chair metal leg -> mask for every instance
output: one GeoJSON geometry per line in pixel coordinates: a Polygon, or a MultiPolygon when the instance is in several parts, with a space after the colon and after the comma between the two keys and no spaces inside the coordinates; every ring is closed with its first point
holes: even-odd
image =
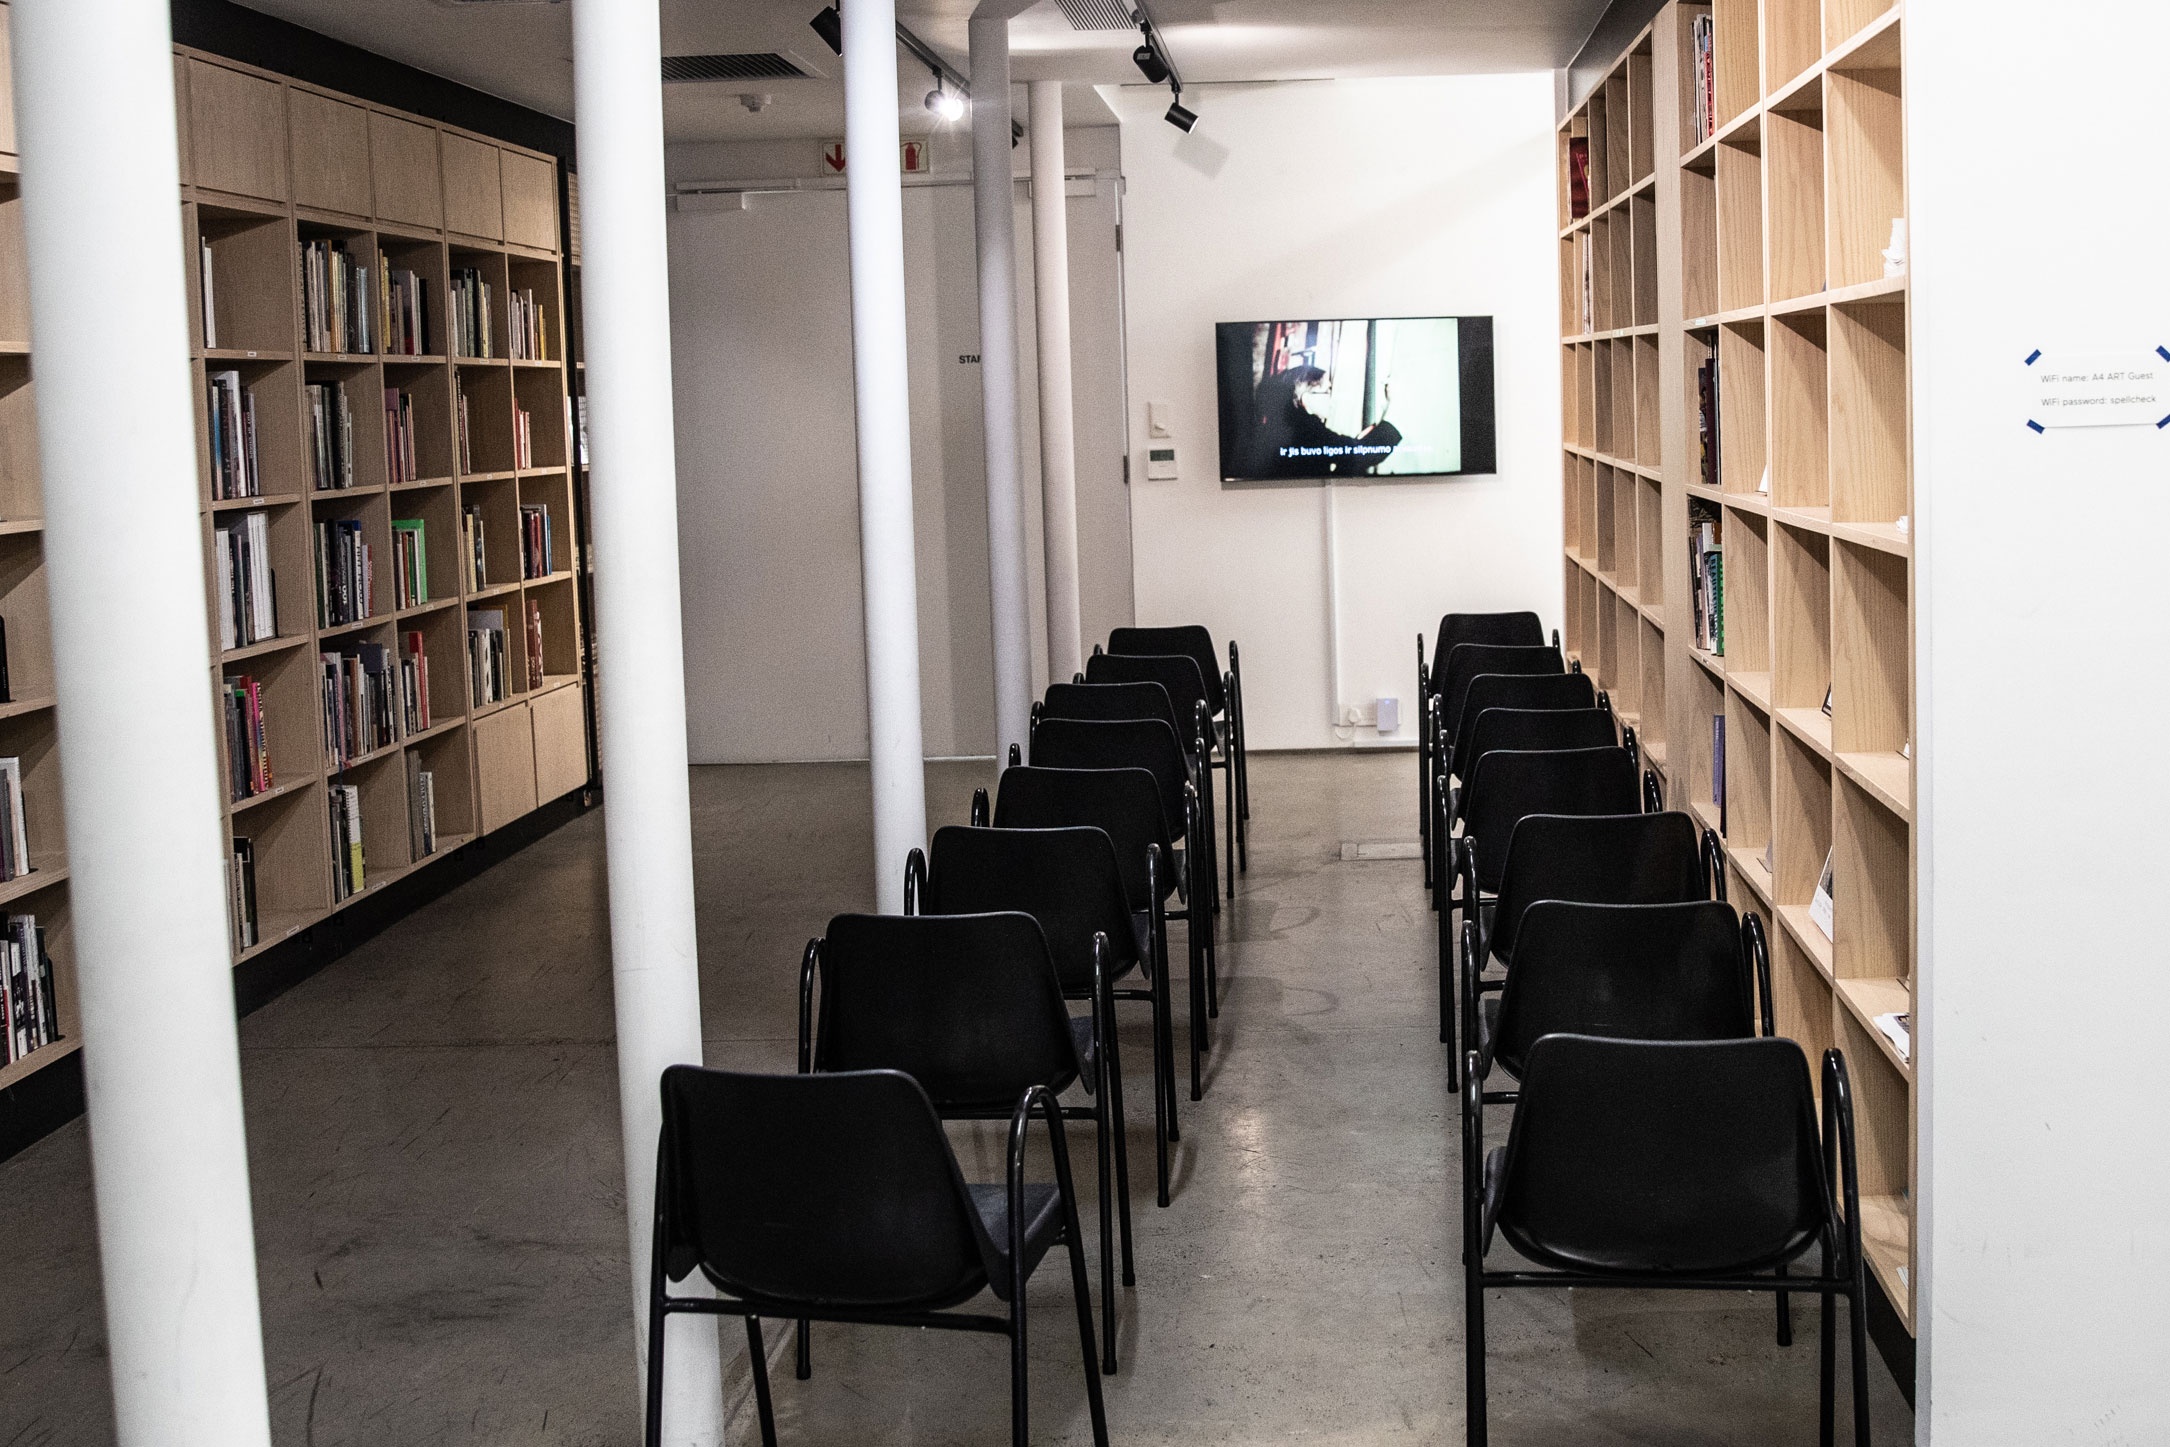
{"type": "MultiPolygon", "coordinates": [[[[1779,1346],[1789,1348],[1792,1344],[1791,1294],[1781,1291],[1776,1294],[1776,1341],[1779,1346]]],[[[1782,1278],[1788,1275],[1788,1268],[1782,1264],[1776,1268],[1776,1275],[1782,1278]]]]}
{"type": "Polygon", "coordinates": [[[760,1317],[748,1316],[744,1319],[748,1337],[749,1358],[755,1391],[758,1417],[763,1447],[776,1447],[777,1438],[770,1384],[765,1353],[765,1343],[760,1317]]]}
{"type": "MultiPolygon", "coordinates": [[[[1066,1196],[1067,1229],[1065,1233],[1070,1261],[1075,1306],[1079,1328],[1089,1407],[1095,1447],[1108,1447],[1104,1399],[1093,1338],[1092,1317],[1087,1277],[1074,1205],[1066,1196]]],[[[1018,1447],[1023,1445],[1024,1419],[1021,1406],[1013,1412],[1018,1447]]],[[[1017,1351],[1022,1352],[1021,1306],[1013,1302],[1013,1313],[1021,1323],[1015,1338],[1017,1351]]],[[[1021,1363],[1016,1366],[1013,1390],[1022,1392],[1023,1370],[1021,1363]]]]}
{"type": "Polygon", "coordinates": [[[1181,1140],[1178,1115],[1172,1016],[1172,992],[1169,974],[1171,957],[1164,918],[1157,936],[1159,963],[1155,987],[1156,1036],[1155,1053],[1165,1104],[1165,1139],[1161,1147],[1159,1206],[1169,1205],[1169,1163],[1167,1147],[1181,1140]]]}
{"type": "MultiPolygon", "coordinates": [[[[1013,1447],[1029,1447],[1027,1348],[1023,1279],[1013,1273],[1013,1284],[1010,1304],[1011,1382],[1013,1447]]],[[[1080,1252],[1080,1268],[1082,1264],[1080,1248],[1073,1244],[1073,1252],[1080,1252]]]]}
{"type": "Polygon", "coordinates": [[[1113,1128],[1117,1214],[1123,1285],[1132,1287],[1136,1279],[1134,1261],[1127,1156],[1127,1122],[1124,1108],[1123,1085],[1119,1043],[1116,1038],[1115,1017],[1111,1000],[1109,1010],[1110,1036],[1107,1046],[1107,1100],[1113,1128]]]}
{"type": "Polygon", "coordinates": [[[1853,1434],[1854,1447],[1869,1447],[1871,1436],[1867,1387],[1868,1372],[1867,1359],[1868,1335],[1865,1302],[1858,1269],[1856,1275],[1856,1289],[1848,1295],[1852,1380],[1853,1434]]]}
{"type": "Polygon", "coordinates": [[[1230,778],[1224,827],[1226,836],[1227,856],[1225,864],[1228,896],[1232,901],[1236,893],[1237,857],[1237,808],[1233,780],[1230,778]]]}
{"type": "Polygon", "coordinates": [[[1191,965],[1188,982],[1190,1001],[1190,1039],[1191,1099],[1195,1102],[1201,1100],[1203,1091],[1201,1057],[1205,1044],[1204,954],[1198,938],[1202,902],[1194,899],[1191,911],[1192,917],[1188,932],[1191,938],[1191,965]]]}
{"type": "Polygon", "coordinates": [[[661,1447],[663,1401],[665,1338],[667,1315],[663,1308],[660,1292],[651,1292],[646,1379],[647,1399],[645,1404],[644,1447],[661,1447]]]}
{"type": "Polygon", "coordinates": [[[1820,1298],[1819,1421],[1819,1447],[1835,1447],[1835,1385],[1834,1381],[1835,1333],[1835,1303],[1832,1292],[1824,1291],[1820,1298]]]}
{"type": "Polygon", "coordinates": [[[1113,1333],[1115,1252],[1113,1163],[1112,1159],[1114,1146],[1112,1113],[1109,1108],[1107,1047],[1105,1037],[1098,1042],[1095,1102],[1099,1213],[1098,1227],[1104,1328],[1103,1370],[1112,1376],[1117,1370],[1113,1333]]]}
{"type": "Polygon", "coordinates": [[[1481,1252],[1475,1220],[1478,1210],[1475,1200],[1465,1201],[1465,1342],[1466,1441],[1469,1447],[1488,1447],[1488,1430],[1485,1324],[1481,1252]]]}

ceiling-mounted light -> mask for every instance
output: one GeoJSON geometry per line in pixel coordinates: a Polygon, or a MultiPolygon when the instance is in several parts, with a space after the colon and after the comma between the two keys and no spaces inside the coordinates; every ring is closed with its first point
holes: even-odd
{"type": "Polygon", "coordinates": [[[840,11],[838,5],[832,4],[813,17],[809,24],[830,50],[841,57],[843,51],[843,43],[840,11]]]}
{"type": "Polygon", "coordinates": [[[925,107],[944,123],[960,120],[967,110],[962,97],[948,91],[940,74],[936,72],[935,87],[925,97],[925,107]]]}
{"type": "Polygon", "coordinates": [[[1198,116],[1184,106],[1178,97],[1171,105],[1165,114],[1165,118],[1170,124],[1187,133],[1191,131],[1198,122],[1198,116]]]}
{"type": "Polygon", "coordinates": [[[1170,71],[1152,40],[1148,31],[1146,41],[1137,47],[1133,54],[1134,62],[1150,84],[1158,85],[1168,80],[1170,71]]]}

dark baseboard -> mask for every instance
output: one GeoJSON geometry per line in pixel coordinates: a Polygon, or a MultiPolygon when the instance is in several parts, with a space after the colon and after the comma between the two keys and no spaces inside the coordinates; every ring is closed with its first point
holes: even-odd
{"type": "Polygon", "coordinates": [[[170,0],[173,42],[556,156],[569,167],[574,164],[574,132],[571,123],[404,64],[227,0],[170,0]]]}
{"type": "MultiPolygon", "coordinates": [[[[237,1018],[259,1009],[420,908],[479,875],[589,810],[600,791],[591,788],[574,791],[400,879],[376,894],[330,916],[235,967],[233,984],[237,1018]]],[[[85,1102],[81,1052],[75,1052],[0,1092],[0,1163],[82,1114],[85,1102]]]]}
{"type": "Polygon", "coordinates": [[[1916,1341],[1904,1325],[1874,1273],[1867,1277],[1868,1285],[1866,1308],[1870,1337],[1911,1409],[1915,1406],[1916,1370],[1916,1341]]]}

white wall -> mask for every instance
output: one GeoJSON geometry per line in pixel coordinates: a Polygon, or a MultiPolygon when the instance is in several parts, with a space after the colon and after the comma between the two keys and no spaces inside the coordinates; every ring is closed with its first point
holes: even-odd
{"type": "Polygon", "coordinates": [[[2170,651],[2170,432],[2147,426],[2029,433],[2022,391],[2027,354],[2170,346],[2170,291],[2163,274],[2170,196],[2161,183],[2163,56],[2170,53],[2170,7],[2157,0],[2076,0],[2051,11],[1971,0],[1909,0],[1905,24],[1913,290],[1921,864],[1921,1439],[1953,1447],[2170,1442],[2170,988],[2160,911],[2170,867],[2170,757],[2161,744],[2170,683],[2159,661],[2170,651]]]}
{"type": "MultiPolygon", "coordinates": [[[[1326,747],[1337,741],[1329,682],[1324,533],[1327,490],[1317,486],[1223,488],[1219,482],[1213,324],[1221,321],[1447,314],[1495,317],[1499,473],[1493,477],[1337,486],[1343,703],[1368,709],[1380,693],[1403,699],[1403,738],[1414,738],[1415,634],[1431,635],[1445,611],[1534,608],[1555,628],[1562,611],[1559,391],[1552,139],[1555,78],[1545,74],[1199,87],[1187,98],[1204,120],[1188,139],[1162,121],[1167,93],[1134,86],[1101,92],[1121,120],[1125,172],[1137,610],[1140,623],[1200,622],[1243,647],[1248,724],[1255,747],[1326,747]],[[1145,407],[1169,402],[1177,422],[1181,481],[1144,482],[1145,407]]],[[[1339,737],[1380,738],[1367,726],[1339,737]]]]}

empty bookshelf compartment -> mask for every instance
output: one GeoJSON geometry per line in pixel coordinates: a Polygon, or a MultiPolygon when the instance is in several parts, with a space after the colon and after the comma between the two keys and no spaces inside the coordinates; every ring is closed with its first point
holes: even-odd
{"type": "Polygon", "coordinates": [[[1821,81],[1810,80],[1773,106],[1766,114],[1764,158],[1768,179],[1770,268],[1769,293],[1774,302],[1822,292],[1826,284],[1824,197],[1824,119],[1821,81]]]}
{"type": "Polygon", "coordinates": [[[1640,622],[1639,631],[1641,668],[1638,710],[1642,719],[1641,739],[1649,756],[1662,768],[1669,763],[1667,717],[1667,684],[1662,632],[1645,619],[1640,622]]]}
{"type": "Polygon", "coordinates": [[[539,618],[541,637],[541,687],[548,687],[575,679],[579,672],[579,644],[575,621],[576,596],[573,579],[568,576],[530,586],[523,591],[523,606],[532,609],[539,618]]]}
{"type": "Polygon", "coordinates": [[[1908,980],[1911,976],[1910,841],[1907,823],[1843,775],[1837,781],[1834,846],[1835,975],[1841,978],[1908,980]]]}
{"type": "Polygon", "coordinates": [[[1661,488],[1657,481],[1637,478],[1634,486],[1638,507],[1637,527],[1638,597],[1643,606],[1654,611],[1662,609],[1665,596],[1663,581],[1666,534],[1662,525],[1663,509],[1661,488]]]}
{"type": "Polygon", "coordinates": [[[1902,97],[1895,30],[1888,45],[1873,43],[1847,56],[1826,74],[1829,186],[1829,245],[1830,285],[1837,289],[1877,280],[1887,275],[1884,253],[1893,238],[1893,222],[1905,217],[1902,97]]]}
{"type": "Polygon", "coordinates": [[[1608,199],[1628,191],[1634,179],[1632,130],[1633,119],[1625,61],[1614,68],[1601,87],[1606,119],[1606,174],[1608,199]]]}
{"type": "Polygon", "coordinates": [[[30,324],[23,205],[19,180],[14,175],[0,175],[0,352],[28,352],[30,343],[30,324]]]}
{"type": "Polygon", "coordinates": [[[1834,1021],[1832,985],[1800,944],[1774,921],[1764,920],[1770,937],[1773,1001],[1778,1036],[1798,1043],[1807,1057],[1819,1091],[1822,1053],[1833,1044],[1834,1021]]]}
{"type": "Polygon", "coordinates": [[[1562,456],[1563,543],[1565,552],[1572,555],[1579,551],[1582,534],[1582,511],[1583,471],[1588,465],[1585,459],[1571,452],[1564,452],[1562,456]]]}
{"type": "Polygon", "coordinates": [[[1586,449],[1597,450],[1597,400],[1599,383],[1597,376],[1597,346],[1591,342],[1575,347],[1579,372],[1579,382],[1576,394],[1579,406],[1577,421],[1577,443],[1586,449]]]}
{"type": "Polygon", "coordinates": [[[1631,248],[1632,313],[1626,324],[1638,327],[1655,326],[1658,320],[1658,279],[1657,206],[1654,192],[1637,194],[1631,198],[1628,207],[1631,248]]]}
{"type": "Polygon", "coordinates": [[[1580,564],[1568,559],[1563,566],[1563,593],[1565,601],[1565,621],[1563,629],[1564,650],[1571,655],[1581,656],[1589,649],[1589,631],[1584,621],[1589,606],[1584,594],[1596,585],[1580,564]]]}
{"type": "Polygon", "coordinates": [[[1619,665],[1618,612],[1617,600],[1611,589],[1600,586],[1596,596],[1596,645],[1594,669],[1599,681],[1613,692],[1612,703],[1621,713],[1632,713],[1632,704],[1621,696],[1619,665]]]}
{"type": "Polygon", "coordinates": [[[1716,774],[1718,741],[1724,727],[1725,698],[1721,681],[1704,667],[1690,666],[1681,673],[1687,699],[1682,721],[1690,730],[1685,742],[1686,773],[1681,772],[1682,751],[1677,745],[1670,751],[1675,775],[1685,783],[1684,807],[1692,808],[1704,825],[1716,831],[1731,824],[1723,815],[1725,804],[1716,774]]]}
{"type": "Polygon", "coordinates": [[[1896,807],[1911,807],[1910,638],[1907,558],[1842,540],[1834,542],[1833,649],[1836,665],[1833,683],[1833,746],[1849,768],[1860,773],[1896,807]]]}
{"type": "Polygon", "coordinates": [[[1722,127],[1761,99],[1758,0],[1716,0],[1713,6],[1716,115],[1717,124],[1722,127]]]}
{"type": "Polygon", "coordinates": [[[1716,148],[1717,231],[1719,247],[1719,306],[1725,312],[1761,304],[1765,297],[1763,266],[1763,214],[1761,132],[1752,122],[1728,134],[1716,148]]]}
{"type": "Polygon", "coordinates": [[[1772,732],[1768,717],[1738,690],[1729,690],[1725,707],[1726,723],[1725,747],[1726,841],[1729,850],[1748,857],[1754,878],[1765,894],[1771,889],[1771,875],[1762,860],[1772,840],[1772,732]]]}
{"type": "Polygon", "coordinates": [[[1810,917],[1809,908],[1832,850],[1832,777],[1828,764],[1806,744],[1784,729],[1774,731],[1773,786],[1774,887],[1776,908],[1819,958],[1819,965],[1830,958],[1830,940],[1810,917]]]}
{"type": "Polygon", "coordinates": [[[1909,1156],[1911,1109],[1909,1085],[1849,1009],[1835,1010],[1834,1042],[1845,1054],[1855,1114],[1858,1164],[1861,1177],[1861,1221],[1864,1252],[1871,1273],[1911,1332],[1912,1315],[1909,1266],[1912,1244],[1909,1156]]]}
{"type": "Polygon", "coordinates": [[[1831,485],[1828,455],[1828,375],[1827,326],[1822,308],[1772,316],[1769,327],[1771,383],[1769,432],[1772,506],[1796,509],[1820,509],[1829,506],[1831,485]]]}
{"type": "Polygon", "coordinates": [[[1724,646],[1728,676],[1744,675],[1739,686],[1761,698],[1768,708],[1771,628],[1772,617],[1769,593],[1769,521],[1760,514],[1729,507],[1722,514],[1724,646]]]}
{"type": "Polygon", "coordinates": [[[1617,527],[1618,515],[1613,496],[1616,485],[1614,468],[1599,463],[1595,468],[1596,538],[1596,569],[1601,577],[1612,578],[1617,570],[1617,527]]]}
{"type": "Polygon", "coordinates": [[[1723,489],[1731,493],[1758,494],[1766,491],[1768,461],[1765,410],[1765,333],[1763,320],[1754,319],[1724,324],[1719,330],[1717,386],[1720,420],[1720,472],[1723,489]]]}
{"type": "Polygon", "coordinates": [[[1593,424],[1588,445],[1599,454],[1614,454],[1614,413],[1612,405],[1613,380],[1612,375],[1613,351],[1609,342],[1598,342],[1590,345],[1592,391],[1590,395],[1590,414],[1593,424]]]}
{"type": "Polygon", "coordinates": [[[1832,502],[1834,522],[1885,525],[1889,536],[1901,541],[1907,535],[1895,525],[1909,514],[1906,307],[1896,296],[1833,307],[1829,312],[1832,502]]]}
{"type": "Polygon", "coordinates": [[[1764,87],[1766,93],[1779,91],[1822,58],[1822,11],[1818,0],[1765,0],[1763,15],[1764,87]]]}
{"type": "Polygon", "coordinates": [[[16,712],[53,701],[54,680],[47,581],[40,536],[36,532],[0,534],[0,631],[0,660],[4,660],[5,689],[0,691],[0,713],[16,712]]]}
{"type": "Polygon", "coordinates": [[[1658,337],[1652,334],[1636,337],[1633,342],[1636,460],[1647,467],[1656,468],[1662,464],[1662,440],[1659,347],[1658,337]]]}
{"type": "Polygon", "coordinates": [[[1635,342],[1629,338],[1606,343],[1611,351],[1611,396],[1612,424],[1611,453],[1626,462],[1632,463],[1637,455],[1637,425],[1635,391],[1635,342]]]}
{"type": "MultiPolygon", "coordinates": [[[[1892,0],[1824,0],[1824,47],[1827,52],[1835,51],[1846,44],[1881,17],[1891,13],[1893,8],[1892,0]]],[[[1870,44],[1885,48],[1890,68],[1897,68],[1899,47],[1897,28],[1896,23],[1870,44]]]]}
{"type": "Polygon", "coordinates": [[[1714,153],[1705,152],[1693,163],[1680,170],[1682,313],[1691,321],[1715,315],[1719,311],[1718,290],[1719,251],[1717,218],[1716,161],[1714,153]]]}
{"type": "Polygon", "coordinates": [[[1771,532],[1772,560],[1772,614],[1774,625],[1773,703],[1807,733],[1821,738],[1827,748],[1831,729],[1822,707],[1833,682],[1831,668],[1831,600],[1829,540],[1821,534],[1775,522],[1771,532]]]}
{"type": "Polygon", "coordinates": [[[1653,176],[1655,166],[1654,104],[1651,42],[1646,38],[1623,62],[1627,86],[1630,123],[1630,143],[1629,152],[1631,184],[1639,186],[1653,176]]]}
{"type": "Polygon", "coordinates": [[[1617,589],[1632,601],[1636,597],[1639,562],[1638,548],[1639,506],[1638,497],[1643,485],[1638,475],[1624,469],[1615,469],[1613,476],[1612,500],[1615,511],[1615,534],[1616,562],[1614,582],[1617,589]]]}
{"type": "MultiPolygon", "coordinates": [[[[1594,217],[1588,226],[1589,254],[1590,329],[1594,332],[1608,331],[1620,324],[1614,320],[1613,271],[1611,261],[1611,233],[1615,223],[1612,214],[1594,217]]],[[[1626,224],[1623,217],[1619,224],[1626,224]]]]}

